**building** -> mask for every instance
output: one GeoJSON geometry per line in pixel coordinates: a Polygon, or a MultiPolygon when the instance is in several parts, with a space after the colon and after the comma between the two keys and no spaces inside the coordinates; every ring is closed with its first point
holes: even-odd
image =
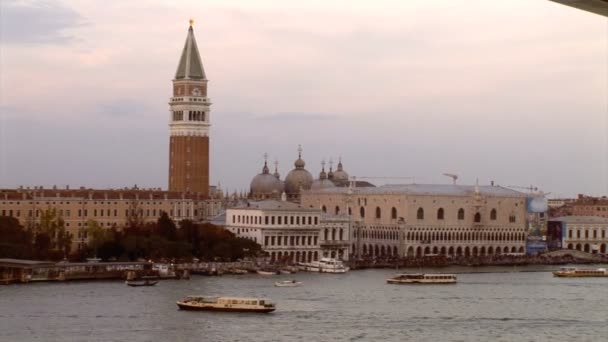
{"type": "Polygon", "coordinates": [[[347,188],[339,187],[317,190],[303,191],[301,201],[302,207],[316,209],[336,215],[347,214],[353,218],[351,248],[352,254],[361,257],[367,256],[382,257],[396,256],[405,257],[436,255],[463,256],[509,254],[525,254],[527,231],[527,194],[498,186],[479,186],[424,184],[409,184],[359,188],[353,187],[347,188]]]}
{"type": "Polygon", "coordinates": [[[188,192],[199,193],[207,197],[209,189],[209,147],[210,107],[211,103],[207,95],[207,80],[196,42],[191,21],[186,40],[173,82],[173,96],[170,100],[170,149],[169,172],[169,192],[188,192]]]}
{"type": "Polygon", "coordinates": [[[576,200],[570,204],[572,211],[572,216],[596,216],[604,218],[608,218],[608,197],[605,196],[601,197],[595,197],[579,194],[576,200]]]}
{"type": "Polygon", "coordinates": [[[269,257],[271,262],[284,262],[288,263],[307,262],[317,260],[323,256],[333,257],[347,260],[349,255],[350,239],[349,218],[345,216],[335,216],[325,215],[321,210],[314,208],[305,208],[298,204],[285,201],[266,200],[262,201],[251,201],[246,204],[226,210],[225,227],[238,236],[250,239],[260,244],[269,257]]]}
{"type": "Polygon", "coordinates": [[[559,249],[559,248],[576,250],[591,253],[607,254],[608,238],[608,218],[593,216],[564,216],[550,219],[548,225],[548,243],[550,249],[559,249]]]}
{"type": "Polygon", "coordinates": [[[95,189],[44,189],[39,187],[32,190],[28,189],[0,190],[0,215],[15,217],[25,227],[34,228],[38,227],[44,212],[50,209],[55,209],[58,217],[64,220],[66,230],[73,235],[72,250],[82,249],[88,238],[86,231],[87,225],[90,220],[97,222],[100,227],[121,229],[133,223],[142,224],[156,221],[164,211],[170,218],[177,222],[184,220],[190,220],[198,222],[215,215],[221,210],[223,198],[221,192],[211,192],[211,198],[205,197],[200,194],[163,191],[159,189],[145,189],[141,190],[136,188],[103,190],[95,189]]]}
{"type": "Polygon", "coordinates": [[[608,17],[608,0],[549,0],[551,1],[576,8],[593,13],[608,17]]]}

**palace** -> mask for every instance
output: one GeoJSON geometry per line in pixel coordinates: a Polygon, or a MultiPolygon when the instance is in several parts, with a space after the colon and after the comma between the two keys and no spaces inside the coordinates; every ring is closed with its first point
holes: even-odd
{"type": "Polygon", "coordinates": [[[351,230],[351,251],[356,256],[399,256],[404,257],[436,255],[457,256],[508,254],[525,254],[527,230],[526,194],[498,186],[480,186],[429,184],[407,184],[360,188],[354,187],[342,188],[338,187],[316,190],[303,191],[301,197],[302,207],[319,209],[323,212],[334,214],[348,213],[354,220],[351,230]]]}

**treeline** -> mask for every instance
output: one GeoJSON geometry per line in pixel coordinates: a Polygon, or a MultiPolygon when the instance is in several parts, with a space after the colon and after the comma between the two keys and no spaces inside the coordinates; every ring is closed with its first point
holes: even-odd
{"type": "Polygon", "coordinates": [[[101,227],[94,221],[87,221],[87,228],[81,229],[81,236],[87,236],[87,244],[79,250],[71,251],[70,246],[74,237],[65,231],[63,221],[52,212],[47,214],[53,224],[50,229],[41,223],[35,230],[22,227],[16,219],[11,217],[0,217],[0,258],[12,258],[46,260],[60,260],[66,258],[72,261],[83,261],[94,256],[103,260],[135,261],[140,259],[151,260],[171,259],[186,260],[193,259],[231,261],[247,257],[253,257],[262,253],[261,246],[250,240],[237,237],[226,229],[208,223],[198,224],[187,220],[181,221],[179,227],[164,212],[157,222],[144,224],[134,222],[122,230],[101,227]]]}

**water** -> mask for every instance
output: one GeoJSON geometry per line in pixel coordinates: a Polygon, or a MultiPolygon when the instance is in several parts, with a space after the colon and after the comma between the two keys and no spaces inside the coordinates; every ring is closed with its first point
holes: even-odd
{"type": "MultiPolygon", "coordinates": [[[[394,274],[395,270],[365,270],[339,275],[307,273],[269,277],[256,275],[209,277],[194,277],[189,281],[163,281],[154,287],[131,288],[120,282],[94,282],[48,283],[0,286],[0,341],[575,341],[604,341],[608,335],[608,278],[554,278],[550,272],[472,273],[458,275],[459,283],[455,285],[411,286],[385,284],[385,279],[394,274]],[[175,301],[189,294],[251,296],[272,298],[277,304],[277,311],[270,314],[218,313],[178,311],[175,301]],[[304,286],[295,288],[277,288],[272,286],[278,279],[298,279],[304,286]]],[[[457,272],[467,268],[452,268],[442,272],[457,272]]],[[[484,271],[506,270],[499,268],[485,268],[484,271]]]]}

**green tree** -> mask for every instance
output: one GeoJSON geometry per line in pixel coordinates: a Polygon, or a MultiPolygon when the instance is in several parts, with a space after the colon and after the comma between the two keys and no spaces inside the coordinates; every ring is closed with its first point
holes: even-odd
{"type": "Polygon", "coordinates": [[[97,221],[91,219],[87,221],[85,231],[87,235],[87,243],[94,253],[94,256],[97,257],[99,247],[105,243],[113,239],[112,232],[107,229],[102,228],[97,221]]]}
{"type": "Polygon", "coordinates": [[[173,241],[177,239],[177,228],[175,224],[169,217],[166,212],[163,212],[157,221],[156,228],[156,233],[161,236],[169,240],[173,241]]]}

